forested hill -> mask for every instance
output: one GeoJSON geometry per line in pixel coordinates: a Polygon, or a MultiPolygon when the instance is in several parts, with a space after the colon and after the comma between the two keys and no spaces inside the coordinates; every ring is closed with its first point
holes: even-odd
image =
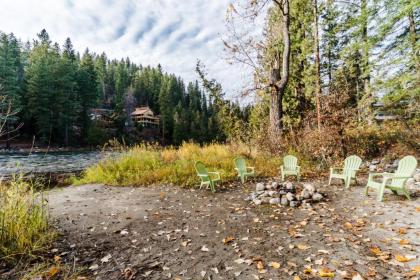
{"type": "Polygon", "coordinates": [[[25,124],[19,130],[17,139],[32,139],[34,135],[38,144],[76,145],[99,144],[107,140],[106,131],[91,120],[90,113],[92,108],[100,108],[112,110],[112,125],[118,137],[125,136],[125,141],[134,135],[133,130],[127,131],[128,112],[139,106],[149,106],[160,118],[159,138],[165,139],[166,143],[178,144],[185,140],[193,140],[199,142],[207,142],[224,137],[218,127],[214,104],[203,92],[197,82],[186,85],[182,79],[174,75],[163,72],[159,64],[156,68],[134,64],[129,58],[118,60],[111,60],[103,53],[99,55],[91,52],[87,49],[80,55],[74,48],[69,37],[62,46],[52,42],[46,30],[42,30],[32,42],[23,43],[12,34],[0,33],[0,79],[1,95],[6,97],[17,114],[9,118],[8,126],[15,126],[19,123],[25,124]]]}

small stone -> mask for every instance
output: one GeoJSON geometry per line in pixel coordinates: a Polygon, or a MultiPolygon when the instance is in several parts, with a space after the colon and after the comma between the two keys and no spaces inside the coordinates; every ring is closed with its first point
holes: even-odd
{"type": "Polygon", "coordinates": [[[280,198],[271,198],[269,202],[271,204],[279,204],[280,202],[280,198]]]}
{"type": "Polygon", "coordinates": [[[413,177],[416,182],[420,182],[420,172],[416,173],[413,177]]]}
{"type": "Polygon", "coordinates": [[[255,205],[261,205],[262,203],[262,201],[258,199],[254,199],[253,202],[255,205]]]}
{"type": "Polygon", "coordinates": [[[296,198],[294,194],[290,192],[288,192],[285,197],[290,201],[296,200],[296,198]]]}
{"type": "Polygon", "coordinates": [[[290,201],[290,206],[293,207],[298,207],[300,205],[300,201],[290,201]]]}
{"type": "Polygon", "coordinates": [[[373,159],[375,160],[372,160],[371,164],[375,165],[380,163],[381,162],[377,159],[373,159]]]}
{"type": "Polygon", "coordinates": [[[259,198],[268,197],[269,195],[268,191],[263,191],[259,196],[259,198]]]}
{"type": "Polygon", "coordinates": [[[315,186],[309,183],[305,183],[303,187],[305,192],[305,189],[310,195],[314,194],[316,191],[316,190],[315,186]]]}
{"type": "Polygon", "coordinates": [[[250,199],[252,200],[257,199],[257,194],[254,192],[253,191],[250,195],[250,199]]]}
{"type": "Polygon", "coordinates": [[[315,201],[321,201],[323,199],[323,195],[319,193],[315,193],[312,197],[312,200],[315,201]]]}
{"type": "Polygon", "coordinates": [[[285,185],[286,189],[289,190],[294,190],[295,189],[292,183],[290,182],[286,182],[285,185]]]}
{"type": "Polygon", "coordinates": [[[414,185],[416,182],[417,181],[413,178],[409,178],[406,183],[408,185],[406,186],[414,185]]]}
{"type": "Polygon", "coordinates": [[[265,191],[259,191],[255,192],[257,196],[259,196],[265,193],[265,191]]]}
{"type": "Polygon", "coordinates": [[[369,171],[374,172],[372,171],[376,171],[377,167],[375,164],[371,164],[369,167],[369,171]]]}
{"type": "Polygon", "coordinates": [[[302,191],[300,196],[304,199],[308,199],[311,198],[311,197],[313,193],[311,193],[308,189],[304,188],[302,191]]]}
{"type": "Polygon", "coordinates": [[[272,190],[272,185],[270,184],[266,184],[265,186],[266,190],[272,190]]]}
{"type": "Polygon", "coordinates": [[[257,183],[256,186],[256,191],[258,192],[266,190],[265,189],[265,188],[264,184],[260,183],[257,183]]]}
{"type": "Polygon", "coordinates": [[[280,185],[276,182],[272,182],[271,185],[272,189],[277,189],[279,186],[280,185]]]}
{"type": "Polygon", "coordinates": [[[283,189],[280,189],[279,192],[280,195],[286,195],[287,193],[287,191],[283,189]]]}
{"type": "Polygon", "coordinates": [[[268,191],[267,194],[271,197],[275,196],[277,193],[276,191],[268,191]]]}
{"type": "Polygon", "coordinates": [[[263,197],[262,199],[261,197],[261,202],[265,204],[269,203],[271,198],[269,197],[263,197]]]}
{"type": "Polygon", "coordinates": [[[289,201],[284,195],[281,199],[280,204],[284,206],[287,206],[289,203],[289,201]]]}

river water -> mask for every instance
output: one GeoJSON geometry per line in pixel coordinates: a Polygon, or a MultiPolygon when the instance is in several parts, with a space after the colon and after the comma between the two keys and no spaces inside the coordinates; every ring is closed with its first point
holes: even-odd
{"type": "Polygon", "coordinates": [[[75,172],[83,170],[92,165],[98,162],[105,157],[111,156],[115,154],[97,151],[93,151],[89,152],[59,152],[39,153],[33,153],[29,155],[24,153],[8,153],[0,154],[0,176],[8,176],[17,173],[46,173],[75,172]]]}

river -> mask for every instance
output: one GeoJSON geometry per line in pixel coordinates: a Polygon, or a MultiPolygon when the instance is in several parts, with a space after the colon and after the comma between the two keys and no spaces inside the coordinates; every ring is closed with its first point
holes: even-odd
{"type": "Polygon", "coordinates": [[[0,176],[9,176],[16,173],[25,173],[23,174],[32,173],[58,173],[62,172],[64,173],[77,172],[83,170],[92,165],[98,162],[105,157],[115,155],[114,153],[110,153],[97,151],[92,151],[88,152],[55,152],[43,153],[39,152],[28,155],[27,153],[6,153],[0,154],[0,176]]]}

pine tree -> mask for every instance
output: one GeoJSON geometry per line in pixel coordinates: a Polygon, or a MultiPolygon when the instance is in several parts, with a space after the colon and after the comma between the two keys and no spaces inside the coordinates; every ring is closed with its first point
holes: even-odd
{"type": "Polygon", "coordinates": [[[89,111],[96,105],[98,100],[97,93],[97,78],[93,61],[93,57],[87,48],[82,57],[80,64],[78,76],[79,100],[80,100],[81,108],[80,122],[81,126],[82,136],[84,139],[87,135],[87,133],[90,123],[89,111]]]}

